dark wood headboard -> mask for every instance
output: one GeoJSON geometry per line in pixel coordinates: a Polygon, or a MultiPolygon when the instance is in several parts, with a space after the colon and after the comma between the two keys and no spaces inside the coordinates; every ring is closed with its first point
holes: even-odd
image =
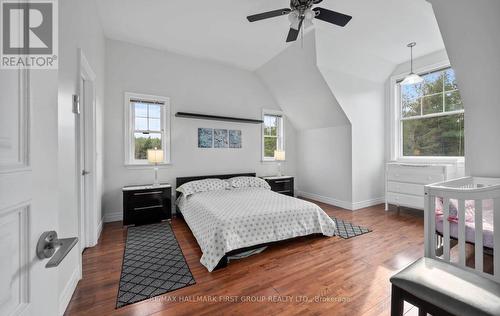
{"type": "MultiPolygon", "coordinates": [[[[199,176],[185,177],[180,177],[176,178],[176,188],[177,188],[186,183],[193,181],[207,179],[211,178],[224,179],[229,179],[235,177],[245,176],[250,177],[255,177],[257,173],[240,173],[236,174],[232,174],[214,175],[199,176]]],[[[176,197],[177,197],[181,194],[180,192],[176,192],[176,197]]]]}

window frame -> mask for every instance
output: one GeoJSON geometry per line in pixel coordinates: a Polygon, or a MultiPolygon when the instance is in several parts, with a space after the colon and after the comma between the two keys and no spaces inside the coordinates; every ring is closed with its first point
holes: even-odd
{"type": "Polygon", "coordinates": [[[135,125],[135,112],[131,100],[136,99],[152,103],[159,103],[161,106],[160,122],[162,139],[162,146],[164,153],[164,161],[160,165],[171,164],[171,113],[170,98],[161,96],[142,94],[137,93],[125,92],[124,99],[124,162],[125,166],[151,166],[146,159],[135,159],[135,150],[134,133],[136,132],[135,125]]]}
{"type": "MultiPolygon", "coordinates": [[[[428,118],[433,117],[445,116],[464,113],[465,109],[452,111],[441,113],[434,113],[416,117],[402,118],[400,99],[401,93],[399,83],[401,81],[407,76],[407,72],[402,73],[391,76],[390,81],[390,149],[390,161],[421,163],[462,163],[466,160],[464,156],[403,156],[403,121],[414,119],[428,118]]],[[[446,69],[451,67],[450,61],[442,61],[433,64],[417,68],[413,71],[421,76],[429,73],[446,69]]],[[[422,107],[420,111],[424,111],[422,107]]]]}
{"type": "MultiPolygon", "coordinates": [[[[273,110],[263,109],[262,114],[262,120],[265,121],[265,116],[280,116],[280,125],[277,131],[277,141],[279,150],[285,151],[285,121],[284,112],[277,110],[273,110]]],[[[261,125],[261,158],[263,162],[274,162],[275,160],[274,156],[272,157],[265,157],[265,125],[264,121],[261,125]]]]}

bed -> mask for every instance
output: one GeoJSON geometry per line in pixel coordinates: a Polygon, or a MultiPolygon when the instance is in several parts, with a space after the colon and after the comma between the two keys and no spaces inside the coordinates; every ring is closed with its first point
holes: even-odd
{"type": "MultiPolygon", "coordinates": [[[[335,226],[334,222],[320,207],[313,203],[292,197],[286,196],[261,187],[242,187],[238,188],[215,190],[195,193],[186,197],[182,194],[178,194],[177,205],[177,211],[184,219],[197,241],[203,253],[200,262],[210,271],[227,266],[227,257],[231,255],[273,243],[298,237],[316,234],[321,234],[325,236],[334,236],[335,226]]],[[[227,179],[235,177],[255,177],[255,173],[176,178],[177,189],[182,185],[191,181],[201,180],[210,178],[227,179]]]]}
{"type": "MultiPolygon", "coordinates": [[[[494,242],[493,215],[493,200],[483,200],[482,219],[483,247],[493,250],[494,242]]],[[[466,200],[464,204],[465,206],[465,241],[470,244],[475,244],[475,201],[470,200],[466,200]]],[[[449,215],[447,220],[449,223],[450,238],[455,240],[458,239],[458,219],[457,215],[458,205],[458,201],[451,198],[450,203],[449,215]]],[[[441,236],[443,235],[444,225],[443,203],[441,198],[436,198],[436,232],[441,236]]]]}

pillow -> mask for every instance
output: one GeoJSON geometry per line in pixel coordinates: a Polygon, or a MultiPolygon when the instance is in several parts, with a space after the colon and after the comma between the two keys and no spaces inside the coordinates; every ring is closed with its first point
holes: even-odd
{"type": "Polygon", "coordinates": [[[264,180],[260,178],[256,177],[235,177],[228,180],[228,181],[231,187],[237,188],[252,187],[259,187],[267,189],[271,189],[270,185],[264,180]]]}
{"type": "Polygon", "coordinates": [[[194,181],[189,182],[184,184],[175,190],[181,193],[186,197],[190,195],[195,193],[202,192],[228,189],[229,185],[226,181],[219,179],[211,178],[213,179],[206,179],[194,181]]]}

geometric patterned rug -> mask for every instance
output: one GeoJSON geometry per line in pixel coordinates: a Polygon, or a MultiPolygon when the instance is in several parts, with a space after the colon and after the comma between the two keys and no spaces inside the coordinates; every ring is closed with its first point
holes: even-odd
{"type": "Polygon", "coordinates": [[[354,237],[371,232],[372,230],[367,228],[356,225],[354,225],[351,223],[347,221],[330,216],[335,223],[337,228],[335,232],[335,235],[340,237],[344,239],[348,239],[354,237]]]}
{"type": "Polygon", "coordinates": [[[191,272],[168,221],[155,224],[132,227],[128,228],[126,245],[123,260],[118,294],[116,308],[118,308],[194,284],[196,284],[191,272]]]}

